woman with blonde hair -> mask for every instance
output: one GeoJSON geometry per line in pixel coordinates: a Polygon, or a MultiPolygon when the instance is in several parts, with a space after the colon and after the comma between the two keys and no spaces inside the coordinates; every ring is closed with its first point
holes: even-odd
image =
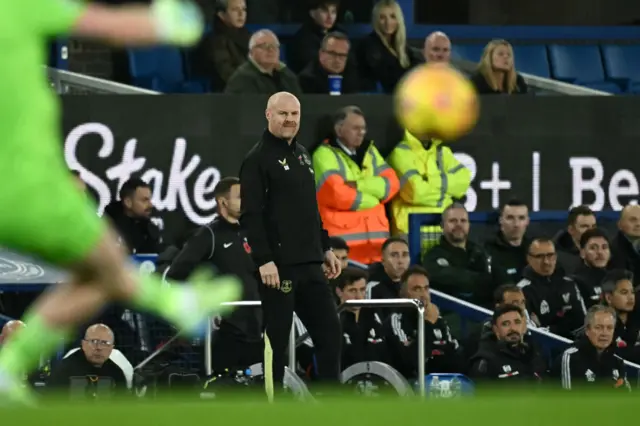
{"type": "Polygon", "coordinates": [[[365,86],[372,90],[379,82],[385,93],[391,93],[402,76],[415,65],[421,62],[419,54],[407,45],[407,37],[403,13],[398,3],[394,0],[381,0],[374,6],[372,14],[372,26],[374,31],[361,42],[357,54],[360,75],[366,82],[365,86]]]}
{"type": "Polygon", "coordinates": [[[522,76],[516,72],[512,46],[505,40],[493,40],[485,46],[477,71],[470,79],[480,94],[522,94],[527,93],[528,89],[527,85],[522,76]]]}

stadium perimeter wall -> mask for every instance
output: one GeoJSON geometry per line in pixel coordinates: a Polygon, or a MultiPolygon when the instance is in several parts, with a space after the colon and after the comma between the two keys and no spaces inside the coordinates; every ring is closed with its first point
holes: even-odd
{"type": "MultiPolygon", "coordinates": [[[[100,211],[116,196],[119,186],[133,174],[140,174],[152,184],[159,217],[171,238],[191,224],[203,224],[212,219],[214,205],[212,191],[220,177],[237,174],[244,155],[258,139],[266,124],[264,116],[266,97],[213,95],[105,96],[63,96],[63,127],[66,161],[70,167],[79,170],[98,200],[100,211]]],[[[509,198],[516,197],[528,203],[533,210],[565,210],[576,204],[589,204],[596,210],[619,210],[622,206],[639,198],[638,142],[640,135],[640,123],[635,112],[640,108],[640,99],[629,97],[521,97],[490,97],[482,100],[482,116],[475,130],[470,135],[450,145],[458,157],[472,171],[473,181],[467,196],[467,207],[474,212],[492,210],[509,198]]],[[[338,97],[308,96],[302,97],[302,123],[299,140],[310,149],[326,137],[331,129],[330,117],[340,106],[359,105],[367,116],[369,134],[385,156],[400,139],[402,133],[393,119],[391,99],[383,96],[355,95],[338,97]]]]}

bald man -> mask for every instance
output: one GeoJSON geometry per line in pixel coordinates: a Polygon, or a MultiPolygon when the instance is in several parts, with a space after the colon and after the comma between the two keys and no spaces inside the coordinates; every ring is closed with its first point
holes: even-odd
{"type": "Polygon", "coordinates": [[[288,340],[294,310],[308,330],[315,344],[319,377],[328,381],[338,381],[341,336],[334,298],[325,279],[337,278],[341,270],[341,264],[330,248],[330,239],[322,224],[317,206],[314,173],[309,153],[296,139],[300,124],[301,110],[299,100],[292,93],[280,92],[270,97],[266,110],[267,128],[259,141],[246,156],[240,171],[242,216],[240,222],[246,230],[254,261],[259,268],[260,288],[265,325],[265,347],[273,351],[273,369],[264,368],[269,397],[269,374],[273,374],[274,382],[282,384],[288,340]]]}
{"type": "Polygon", "coordinates": [[[297,76],[285,64],[280,61],[280,42],[275,34],[269,30],[260,30],[252,35],[249,42],[249,50],[248,61],[238,67],[228,80],[224,92],[231,94],[257,94],[270,95],[283,90],[298,94],[302,93],[297,76]]]}
{"type": "Polygon", "coordinates": [[[25,326],[24,322],[17,320],[13,320],[8,322],[4,325],[0,334],[0,344],[1,344],[8,340],[12,334],[21,329],[25,326]]]}
{"type": "MultiPolygon", "coordinates": [[[[625,269],[634,273],[634,286],[640,285],[640,206],[636,205],[628,205],[622,211],[618,223],[618,232],[612,242],[611,248],[612,258],[609,264],[610,268],[625,269]]],[[[636,306],[640,306],[639,302],[636,306]]]]}
{"type": "Polygon", "coordinates": [[[47,381],[47,387],[60,392],[67,392],[79,385],[84,389],[89,385],[96,383],[96,391],[100,388],[110,388],[114,387],[116,391],[127,391],[127,381],[124,371],[114,362],[110,359],[115,343],[114,335],[111,329],[103,324],[94,324],[87,328],[81,344],[81,350],[72,351],[62,360],[53,367],[50,376],[47,381]],[[109,386],[99,386],[100,381],[109,386]],[[79,381],[78,377],[84,378],[79,381]]]}
{"type": "Polygon", "coordinates": [[[426,61],[429,63],[449,63],[451,54],[451,42],[449,38],[444,32],[437,31],[428,35],[425,40],[423,53],[426,61]]]}

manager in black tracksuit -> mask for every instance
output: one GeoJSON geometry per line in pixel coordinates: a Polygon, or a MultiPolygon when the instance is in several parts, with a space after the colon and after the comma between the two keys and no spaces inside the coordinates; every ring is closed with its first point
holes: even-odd
{"type": "MultiPolygon", "coordinates": [[[[238,178],[226,177],[219,182],[214,191],[214,196],[217,202],[219,216],[212,222],[196,231],[187,241],[182,249],[173,260],[165,276],[170,279],[181,280],[186,279],[196,267],[205,264],[211,265],[217,273],[236,275],[243,283],[243,300],[259,300],[258,285],[255,275],[256,268],[251,257],[251,248],[238,220],[240,215],[240,186],[238,178]]],[[[232,371],[245,368],[262,361],[263,352],[261,319],[263,314],[260,309],[249,307],[237,309],[228,317],[215,322],[218,329],[214,335],[212,347],[212,367],[214,372],[222,372],[226,369],[232,371]]]]}
{"type": "Polygon", "coordinates": [[[340,272],[340,262],[330,249],[330,240],[322,225],[316,201],[314,172],[308,151],[294,139],[299,129],[300,105],[296,97],[283,91],[270,97],[266,112],[268,126],[260,140],[245,157],[240,173],[242,192],[242,210],[241,225],[246,229],[254,260],[259,269],[260,278],[264,285],[260,286],[266,332],[265,341],[270,343],[273,353],[273,377],[275,382],[282,382],[286,360],[286,351],[294,310],[308,330],[314,343],[319,378],[336,382],[339,376],[341,332],[334,299],[325,278],[335,278],[340,272]]]}

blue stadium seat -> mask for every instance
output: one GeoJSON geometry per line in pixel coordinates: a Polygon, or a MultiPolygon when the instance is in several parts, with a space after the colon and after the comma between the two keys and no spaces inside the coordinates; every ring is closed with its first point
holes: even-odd
{"type": "Polygon", "coordinates": [[[549,63],[547,50],[545,45],[513,45],[516,70],[519,72],[530,74],[544,78],[551,78],[550,68],[549,63]]]}
{"type": "Polygon", "coordinates": [[[640,90],[640,45],[605,45],[601,47],[604,63],[604,67],[607,78],[615,81],[623,85],[628,92],[638,93],[640,90]]]}
{"type": "Polygon", "coordinates": [[[280,61],[286,64],[287,62],[287,48],[286,44],[281,44],[280,47],[280,61]]]}
{"type": "Polygon", "coordinates": [[[459,45],[455,44],[452,48],[452,54],[454,58],[459,59],[463,59],[474,62],[479,62],[482,56],[485,45],[479,44],[463,44],[459,45]]]}
{"type": "Polygon", "coordinates": [[[620,87],[614,83],[605,81],[605,74],[599,47],[595,45],[549,45],[549,54],[552,73],[553,77],[559,80],[594,88],[598,86],[598,90],[610,91],[615,93],[620,91],[620,87]]]}
{"type": "Polygon", "coordinates": [[[136,86],[167,93],[197,93],[205,91],[202,85],[195,82],[189,82],[185,80],[183,58],[179,49],[172,47],[166,47],[161,47],[140,49],[128,49],[128,54],[130,71],[133,82],[136,86]]]}

